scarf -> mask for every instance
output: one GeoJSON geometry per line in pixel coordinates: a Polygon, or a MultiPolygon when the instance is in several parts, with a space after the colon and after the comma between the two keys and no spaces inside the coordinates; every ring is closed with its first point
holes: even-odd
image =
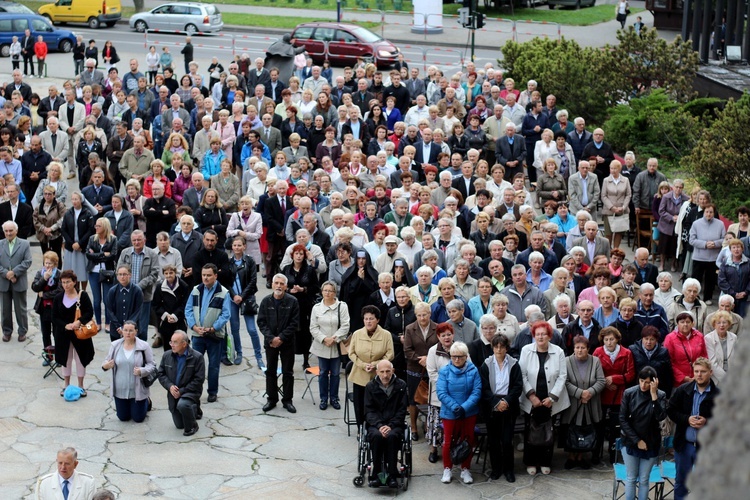
{"type": "Polygon", "coordinates": [[[615,350],[611,352],[604,346],[604,351],[609,357],[613,365],[620,351],[621,347],[619,344],[615,347],[615,350]]]}

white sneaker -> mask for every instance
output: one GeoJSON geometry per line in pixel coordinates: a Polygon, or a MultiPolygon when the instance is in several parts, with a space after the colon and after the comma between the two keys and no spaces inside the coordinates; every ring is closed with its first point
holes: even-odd
{"type": "Polygon", "coordinates": [[[451,482],[452,478],[452,472],[450,468],[445,468],[441,479],[441,482],[447,484],[451,482]]]}
{"type": "Polygon", "coordinates": [[[462,469],[460,476],[464,484],[469,484],[473,483],[473,478],[469,470],[470,469],[462,469]]]}

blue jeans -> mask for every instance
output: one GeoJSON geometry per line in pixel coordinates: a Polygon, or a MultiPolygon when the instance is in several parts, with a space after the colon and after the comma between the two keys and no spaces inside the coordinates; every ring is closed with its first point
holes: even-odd
{"type": "Polygon", "coordinates": [[[148,398],[138,401],[135,399],[122,399],[115,397],[116,414],[119,420],[126,421],[132,420],[137,423],[143,422],[147,416],[148,406],[148,398]]]}
{"type": "Polygon", "coordinates": [[[331,359],[319,357],[318,362],[320,371],[319,380],[319,390],[321,402],[338,400],[340,380],[340,373],[341,365],[340,358],[331,358],[331,359]]]}
{"type": "Polygon", "coordinates": [[[148,329],[150,317],[151,305],[151,301],[147,302],[143,302],[138,321],[138,338],[146,342],[148,338],[148,329]]]}
{"type": "MultiPolygon", "coordinates": [[[[99,273],[88,273],[88,279],[93,295],[94,318],[97,324],[101,326],[102,308],[102,301],[107,295],[112,285],[111,283],[104,283],[99,280],[99,273]]],[[[105,307],[105,324],[110,324],[110,318],[105,307]]]]}
{"type": "Polygon", "coordinates": [[[223,351],[225,350],[226,344],[224,339],[219,340],[205,337],[192,336],[192,346],[195,351],[208,355],[208,395],[216,395],[218,392],[218,385],[220,369],[220,363],[223,351]]]}
{"type": "Polygon", "coordinates": [[[636,497],[636,481],[638,484],[638,499],[648,500],[649,476],[657,458],[645,459],[629,455],[625,447],[622,447],[622,453],[627,473],[627,478],[625,482],[625,500],[634,500],[636,497]]]}
{"type": "MultiPolygon", "coordinates": [[[[236,355],[242,355],[242,348],[240,332],[240,310],[238,305],[231,301],[230,306],[231,317],[230,315],[230,329],[233,337],[236,355]]],[[[255,360],[262,360],[261,345],[255,322],[255,318],[252,316],[243,316],[245,321],[246,327],[253,344],[255,360]]]]}
{"type": "Polygon", "coordinates": [[[687,497],[689,492],[687,486],[687,479],[689,474],[692,470],[696,459],[696,447],[694,444],[687,442],[683,450],[679,451],[675,450],[675,456],[676,474],[674,492],[675,500],[681,500],[687,497]]]}

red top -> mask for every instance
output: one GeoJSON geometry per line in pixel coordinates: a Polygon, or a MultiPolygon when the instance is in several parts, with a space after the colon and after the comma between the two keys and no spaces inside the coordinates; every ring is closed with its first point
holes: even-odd
{"type": "Polygon", "coordinates": [[[34,45],[34,52],[37,58],[40,59],[45,59],[46,57],[48,52],[48,48],[46,43],[44,42],[36,42],[34,45]]]}
{"type": "Polygon", "coordinates": [[[636,375],[634,361],[631,351],[620,345],[620,350],[613,364],[610,357],[605,351],[603,346],[598,346],[592,354],[600,360],[605,377],[612,376],[612,381],[615,386],[614,390],[606,388],[601,392],[601,405],[620,405],[623,393],[626,388],[630,386],[636,375]]]}

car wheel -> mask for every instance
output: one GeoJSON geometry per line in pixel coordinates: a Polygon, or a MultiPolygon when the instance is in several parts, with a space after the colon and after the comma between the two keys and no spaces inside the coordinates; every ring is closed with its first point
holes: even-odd
{"type": "Polygon", "coordinates": [[[184,31],[188,33],[190,35],[192,35],[198,32],[198,28],[193,24],[189,24],[185,26],[185,30],[184,31]]]}
{"type": "Polygon", "coordinates": [[[136,31],[141,33],[145,32],[148,28],[148,26],[146,22],[142,20],[139,20],[135,22],[134,27],[136,31]]]}
{"type": "Polygon", "coordinates": [[[577,0],[575,7],[576,10],[580,10],[581,6],[581,0],[577,0]]]}
{"type": "Polygon", "coordinates": [[[100,22],[98,18],[94,17],[90,17],[87,22],[88,27],[91,29],[98,29],[100,26],[100,22]]]}
{"type": "Polygon", "coordinates": [[[107,22],[106,25],[109,28],[114,27],[117,23],[117,21],[109,21],[111,22],[107,22]]]}
{"type": "Polygon", "coordinates": [[[3,44],[5,45],[0,46],[0,56],[5,57],[9,57],[10,55],[10,46],[7,44],[3,44]]]}
{"type": "Polygon", "coordinates": [[[67,40],[62,40],[59,45],[59,50],[62,52],[67,53],[71,52],[71,51],[73,47],[73,43],[69,40],[65,39],[67,40]]]}
{"type": "Polygon", "coordinates": [[[555,9],[555,5],[553,4],[549,4],[548,6],[550,10],[554,10],[555,9]]]}

